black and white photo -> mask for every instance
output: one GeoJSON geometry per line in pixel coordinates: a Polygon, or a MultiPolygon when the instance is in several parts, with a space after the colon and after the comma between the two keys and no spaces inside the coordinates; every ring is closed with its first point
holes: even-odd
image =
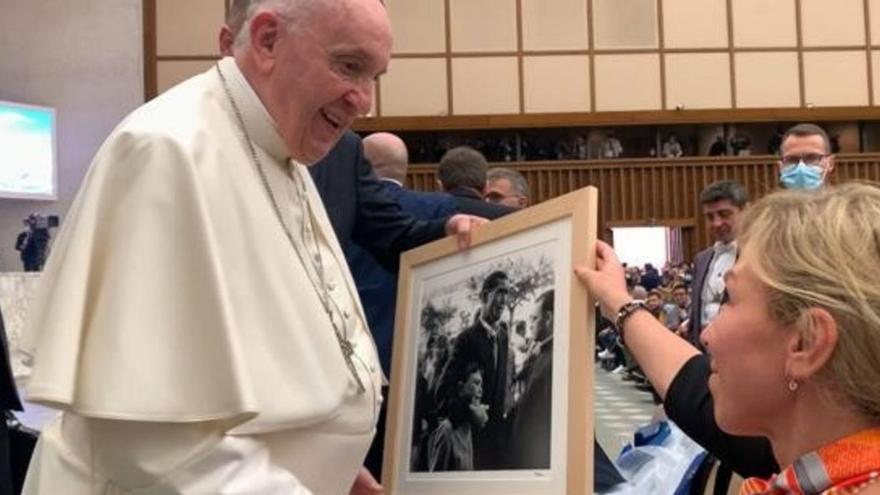
{"type": "Polygon", "coordinates": [[[469,248],[460,249],[453,239],[444,239],[402,254],[382,481],[388,492],[416,495],[517,495],[585,493],[592,484],[593,443],[590,332],[594,306],[582,285],[576,281],[573,266],[588,261],[589,247],[596,237],[597,196],[595,188],[585,188],[494,221],[478,229],[469,248]]]}
{"type": "Polygon", "coordinates": [[[415,384],[411,466],[412,471],[453,471],[549,468],[553,319],[553,264],[546,246],[539,246],[520,253],[472,267],[465,267],[432,280],[426,280],[420,307],[418,378],[415,384]]]}

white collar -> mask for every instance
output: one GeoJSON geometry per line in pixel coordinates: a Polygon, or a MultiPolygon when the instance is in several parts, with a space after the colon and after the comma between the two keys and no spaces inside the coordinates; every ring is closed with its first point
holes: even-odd
{"type": "Polygon", "coordinates": [[[731,253],[735,253],[737,249],[737,244],[735,240],[725,244],[720,241],[714,242],[713,249],[716,254],[731,253]]]}
{"type": "Polygon", "coordinates": [[[487,331],[490,337],[495,338],[497,335],[497,329],[495,328],[483,319],[482,314],[479,319],[479,320],[482,325],[487,331]]]}
{"type": "Polygon", "coordinates": [[[239,107],[247,133],[258,147],[264,150],[279,162],[286,163],[291,156],[278,130],[277,126],[264,105],[232,57],[226,57],[217,62],[228,83],[230,93],[239,107]]]}

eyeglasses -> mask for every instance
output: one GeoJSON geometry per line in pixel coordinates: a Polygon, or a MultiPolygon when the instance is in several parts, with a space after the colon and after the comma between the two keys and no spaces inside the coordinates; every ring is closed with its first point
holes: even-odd
{"type": "Polygon", "coordinates": [[[508,198],[522,198],[523,196],[515,194],[509,195],[505,195],[498,192],[488,192],[485,196],[485,200],[492,203],[500,203],[504,200],[508,198]]]}
{"type": "Polygon", "coordinates": [[[494,192],[490,192],[486,194],[485,199],[486,201],[494,203],[498,203],[505,199],[506,196],[500,193],[494,192]]]}
{"type": "Polygon", "coordinates": [[[801,161],[808,165],[816,166],[820,166],[822,160],[830,156],[829,154],[811,153],[807,153],[800,155],[786,155],[781,157],[781,161],[784,166],[796,165],[801,161]]]}

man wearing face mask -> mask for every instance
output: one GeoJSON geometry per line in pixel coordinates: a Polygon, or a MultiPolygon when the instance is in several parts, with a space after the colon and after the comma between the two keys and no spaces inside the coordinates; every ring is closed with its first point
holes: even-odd
{"type": "Polygon", "coordinates": [[[783,136],[781,148],[781,157],[778,163],[780,185],[787,189],[799,189],[814,190],[824,185],[834,168],[834,156],[831,151],[831,145],[829,137],[822,128],[814,124],[802,123],[791,127],[783,136]]]}

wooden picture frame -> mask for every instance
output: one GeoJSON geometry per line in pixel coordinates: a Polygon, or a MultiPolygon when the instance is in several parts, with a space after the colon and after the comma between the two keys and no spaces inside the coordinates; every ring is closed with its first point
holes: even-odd
{"type": "Polygon", "coordinates": [[[401,258],[390,393],[384,450],[383,484],[388,494],[425,495],[451,494],[562,495],[591,493],[593,488],[593,345],[594,305],[585,288],[577,279],[572,268],[583,263],[594,263],[598,213],[598,190],[589,186],[489,223],[474,231],[471,248],[459,251],[454,238],[446,238],[405,253],[401,258]]]}

